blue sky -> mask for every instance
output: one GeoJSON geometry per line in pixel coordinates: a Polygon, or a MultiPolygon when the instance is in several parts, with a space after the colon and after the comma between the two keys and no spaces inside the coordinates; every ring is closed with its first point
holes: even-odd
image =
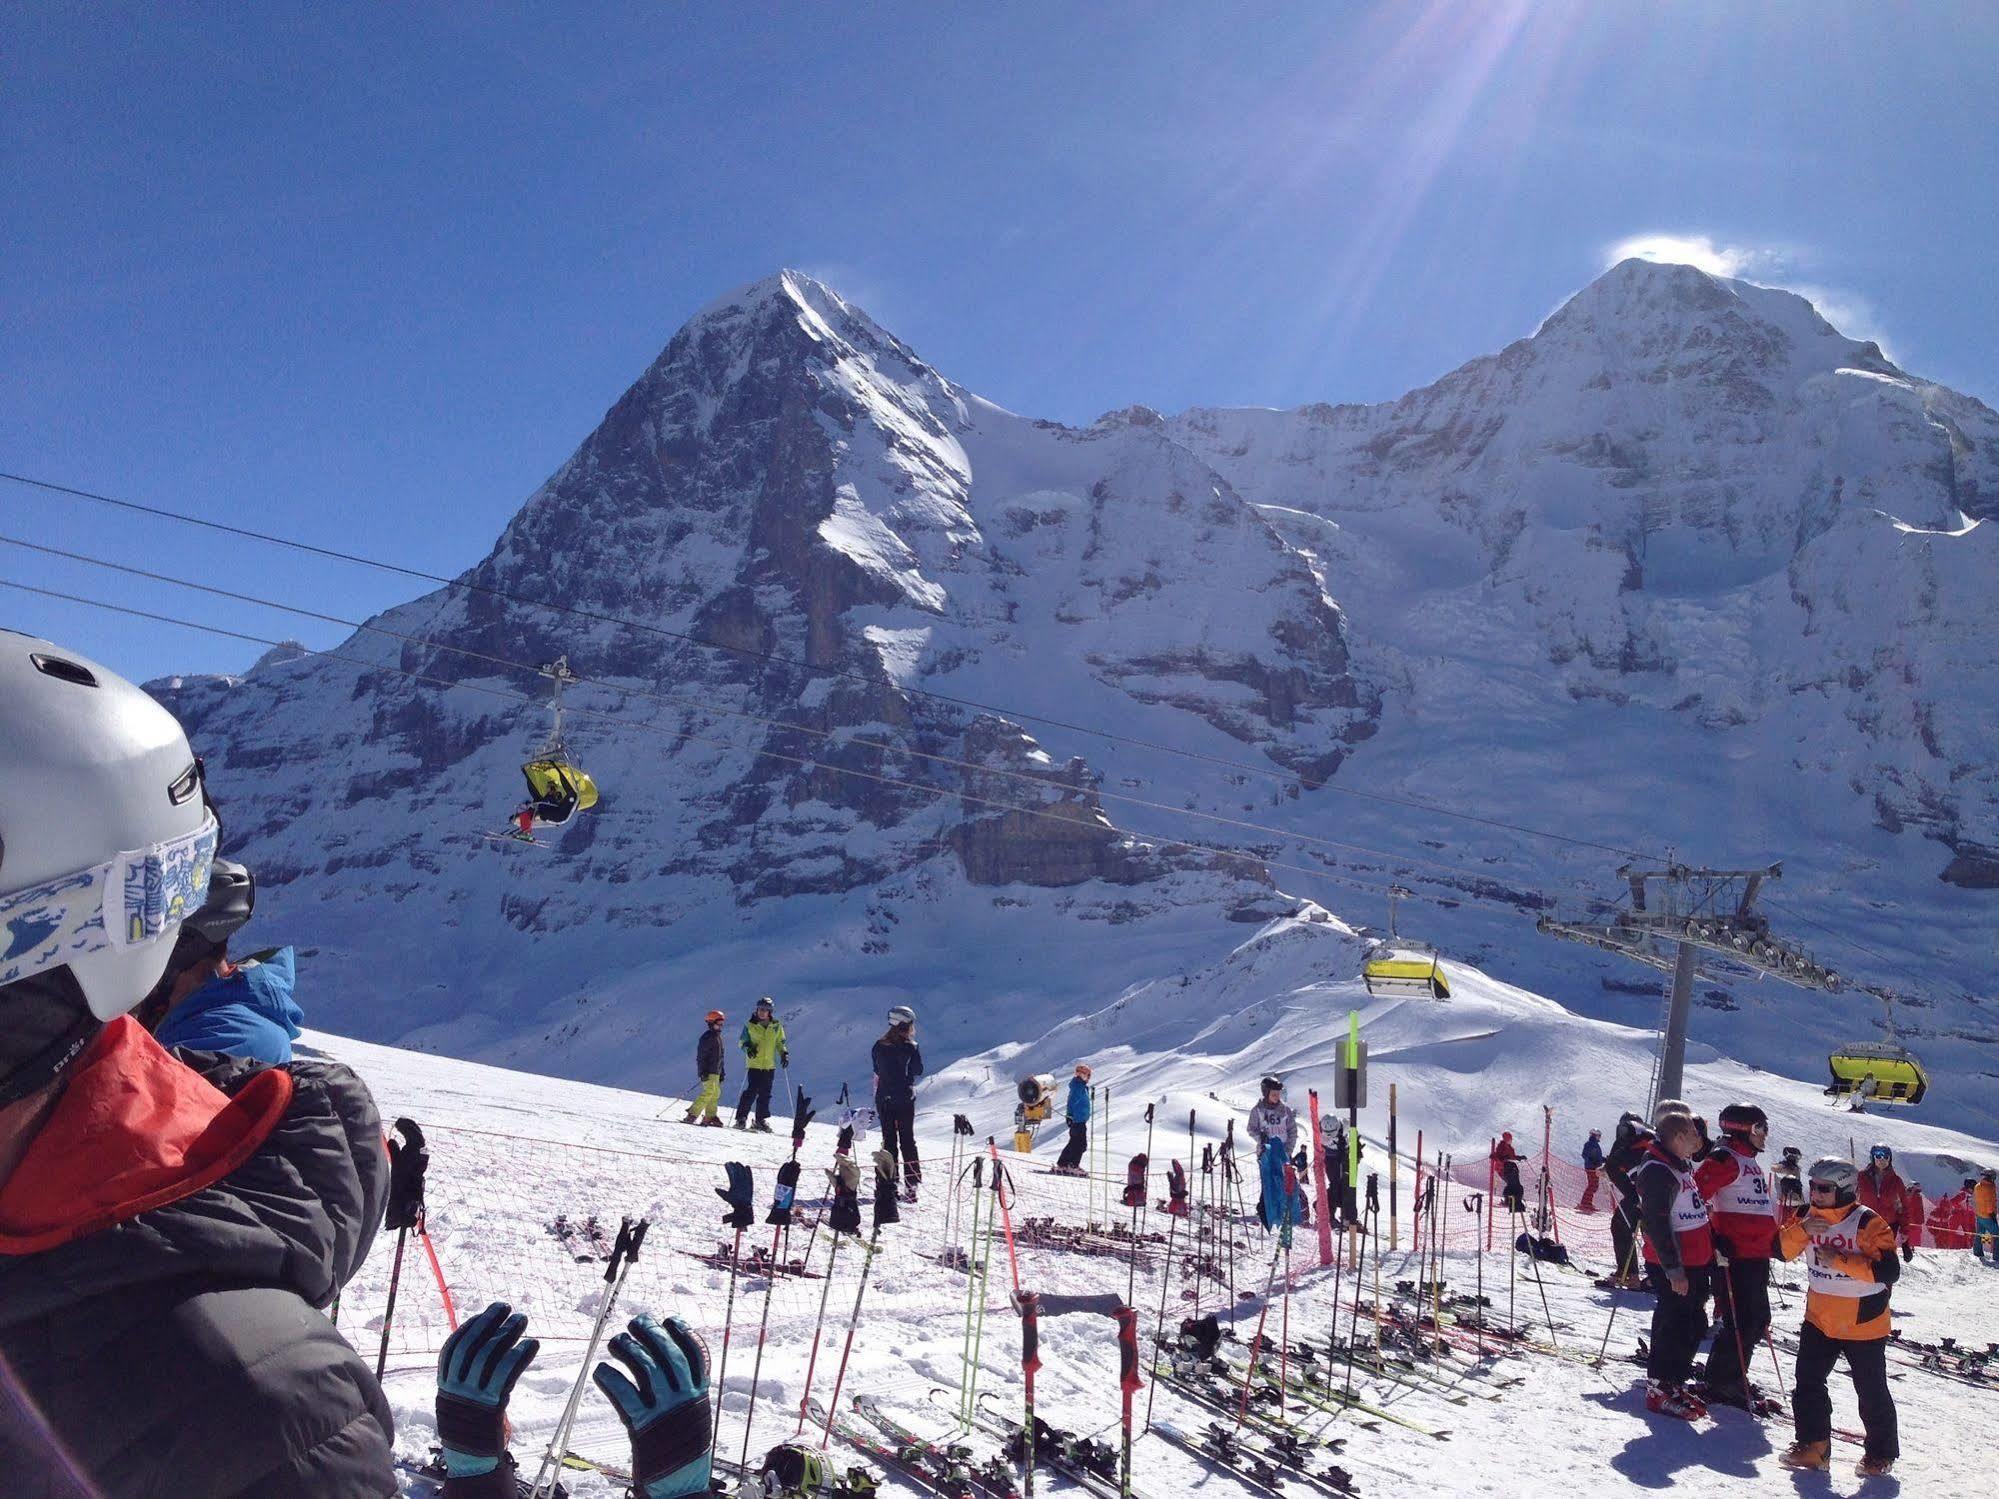
{"type": "MultiPolygon", "coordinates": [[[[1815,289],[1847,331],[1880,337],[1909,369],[1999,399],[1999,191],[1992,185],[1999,128],[1999,5],[1911,3],[1483,0],[1317,3],[1289,5],[749,5],[14,8],[0,119],[9,218],[0,278],[0,467],[454,571],[470,563],[692,311],[725,289],[792,264],[830,281],[958,381],[1019,411],[1079,422],[1113,407],[1383,399],[1524,334],[1631,238],[1671,234],[1757,279],[1815,289]]],[[[0,484],[1,528],[354,616],[409,595],[409,583],[40,500],[0,484]]],[[[242,667],[256,648],[0,592],[0,620],[72,643],[133,674],[242,667]]],[[[0,576],[123,599],[256,633],[301,633],[296,623],[0,549],[0,576]]]]}

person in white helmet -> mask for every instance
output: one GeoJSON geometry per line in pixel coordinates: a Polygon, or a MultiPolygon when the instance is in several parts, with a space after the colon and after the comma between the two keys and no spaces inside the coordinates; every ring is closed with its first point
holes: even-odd
{"type": "Polygon", "coordinates": [[[0,1470],[9,1499],[175,1494],[176,1499],[366,1499],[397,1494],[391,1410],[366,1365],[319,1312],[364,1259],[382,1220],[390,1180],[379,1115],[365,1088],[347,1068],[319,1062],[271,1066],[210,1053],[167,1054],[129,1013],[161,980],[183,919],[202,909],[220,832],[198,763],[175,719],[129,681],[74,653],[16,633],[0,632],[0,1075],[0,1470]]]}
{"type": "Polygon", "coordinates": [[[910,1007],[898,1004],[887,1012],[888,1030],[874,1044],[871,1055],[875,1090],[875,1105],[882,1132],[883,1145],[900,1169],[903,1200],[914,1202],[923,1174],[913,1131],[915,1087],[925,1068],[915,1038],[916,1015],[910,1007]]]}

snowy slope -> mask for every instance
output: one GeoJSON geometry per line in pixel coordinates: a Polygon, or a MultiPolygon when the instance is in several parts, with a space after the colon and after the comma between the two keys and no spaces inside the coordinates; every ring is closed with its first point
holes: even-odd
{"type": "MultiPolygon", "coordinates": [[[[545,1348],[514,1399],[515,1452],[531,1462],[557,1416],[599,1295],[600,1266],[576,1263],[545,1227],[553,1217],[650,1211],[654,1236],[628,1283],[624,1310],[680,1311],[719,1349],[728,1278],[690,1256],[716,1246],[722,1161],[749,1160],[762,1198],[788,1141],[678,1126],[678,1100],[517,1074],[314,1034],[311,1044],[360,1068],[388,1114],[407,1113],[426,1125],[433,1151],[429,1221],[443,1271],[463,1312],[502,1294],[528,1312],[545,1348]]],[[[1215,1141],[1264,1068],[1282,1065],[1298,1095],[1310,1084],[1329,1090],[1333,1020],[1364,997],[1320,973],[1320,959],[1347,940],[1327,923],[1279,922],[1244,934],[1235,952],[1174,995],[1139,994],[1010,1056],[967,1059],[923,1091],[926,1200],[883,1234],[845,1387],[874,1394],[928,1432],[950,1424],[928,1390],[960,1379],[965,1278],[930,1257],[944,1242],[951,1111],[1005,1140],[1013,1077],[1028,1067],[1088,1054],[1113,1095],[1113,1164],[1141,1146],[1143,1106],[1176,1123],[1194,1108],[1203,1141],[1215,1141]]],[[[1330,1423],[1364,1492],[1518,1493],[1586,1482],[1594,1492],[1793,1493],[1771,1458],[1787,1434],[1728,1412],[1698,1431],[1643,1414],[1631,1389],[1637,1370],[1614,1361],[1601,1370],[1537,1354],[1507,1364],[1525,1383],[1497,1400],[1465,1403],[1361,1376],[1356,1389],[1409,1419],[1453,1432],[1444,1444],[1396,1427],[1330,1423]]],[[[1481,1156],[1495,1127],[1523,1127],[1547,1101],[1568,1144],[1643,1090],[1649,1060],[1642,1035],[1581,1017],[1469,969],[1452,970],[1460,1001],[1364,1007],[1376,1103],[1362,1118],[1373,1166],[1381,1166],[1387,1083],[1400,1093],[1404,1220],[1415,1131],[1462,1158],[1481,1156]]],[[[1114,1356],[1105,1321],[1053,1317],[1043,1322],[1039,1411],[1057,1424],[1095,1433],[1115,1422],[1114,1356]]],[[[1956,1488],[1968,1430],[1981,1429],[1991,1395],[1917,1371],[1897,1370],[1906,1485],[1956,1488]]],[[[1999,1333],[1988,1308],[1992,1277],[1962,1253],[1920,1252],[1895,1295],[1899,1322],[1913,1335],[1982,1341],[1999,1333]]],[[[446,1326],[436,1287],[417,1261],[407,1267],[389,1349],[401,1451],[420,1459],[429,1443],[432,1364],[446,1326]]],[[[791,1433],[824,1281],[782,1279],[771,1295],[752,1450],[791,1433]]],[[[1687,1093],[1704,1110],[1746,1091],[1770,1108],[1775,1143],[1800,1143],[1808,1156],[1843,1144],[1854,1117],[1824,1108],[1809,1090],[1717,1058],[1694,1060],[1687,1093]]],[[[1863,1122],[1920,1176],[1999,1157],[1999,1145],[1899,1119],[1863,1122]]],[[[747,1278],[737,1287],[722,1450],[740,1451],[764,1282],[747,1278]]],[[[1020,1390],[1004,1250],[997,1247],[980,1382],[1004,1408],[1016,1408],[1020,1390]]],[[[1022,1282],[1042,1291],[1124,1292],[1122,1262],[1023,1248],[1022,1282]]],[[[1141,1495],[1243,1492],[1151,1437],[1137,1443],[1134,1475],[1141,1495]]],[[[1546,1291],[1565,1346],[1602,1339],[1610,1301],[1579,1276],[1551,1272],[1546,1291]]],[[[1482,1282],[1505,1315],[1506,1256],[1477,1257],[1471,1218],[1454,1209],[1445,1274],[1458,1289],[1482,1282]]],[[[1323,1340],[1335,1295],[1331,1276],[1313,1267],[1308,1233],[1294,1252],[1293,1335],[1323,1340]]],[[[391,1265],[386,1241],[342,1299],[342,1325],[372,1353],[391,1265]]],[[[1090,1187],[1019,1169],[1014,1214],[1084,1222],[1090,1187]]],[[[858,1256],[848,1247],[837,1264],[814,1389],[825,1399],[853,1294],[858,1256]]],[[[572,1446],[600,1460],[622,1461],[622,1433],[592,1393],[572,1446]]],[[[1254,1229],[1240,1254],[1238,1324],[1251,1333],[1270,1253],[1254,1229]]],[[[804,1152],[807,1201],[832,1148],[830,1124],[815,1124],[804,1152]]],[[[1194,1428],[1207,1418],[1167,1388],[1156,1395],[1156,1417],[1194,1428]]],[[[1516,1315],[1541,1327],[1540,1289],[1524,1277],[1513,1286],[1516,1315]]],[[[1383,1283],[1417,1273],[1402,1222],[1404,1250],[1386,1255],[1383,1283]]],[[[1141,1272],[1135,1287],[1148,1332],[1157,1310],[1158,1279],[1141,1272]]],[[[1621,1308],[1611,1349],[1628,1351],[1644,1313],[1621,1308]]],[[[1846,1445],[1830,1492],[1855,1492],[1846,1445]]],[[[584,1499],[616,1489],[586,1475],[572,1482],[584,1499]]],[[[1851,1394],[1835,1385],[1838,1424],[1852,1425],[1851,1394]]],[[[1186,1148],[1162,1129],[1155,1166],[1186,1148]]],[[[1777,1330],[1796,1330],[1795,1287],[1777,1330]]],[[[828,1239],[813,1240],[812,1267],[824,1268],[828,1239]]],[[[791,1242],[796,1255],[809,1234],[804,1214],[791,1242]]]]}
{"type": "MultiPolygon", "coordinates": [[[[328,657],[275,652],[245,676],[155,683],[209,758],[237,848],[265,881],[261,936],[301,942],[321,1015],[344,1031],[553,1073],[647,1086],[686,1069],[698,1010],[778,993],[808,1082],[862,1081],[864,1044],[892,1002],[921,1008],[935,1064],[1006,1043],[1224,958],[1249,923],[1314,904],[1356,926],[1379,921],[1391,878],[1418,892],[1411,921],[1449,950],[1604,1017],[1650,1024],[1657,998],[1644,971],[1533,935],[1546,903],[1608,894],[1617,853],[1523,836],[1505,823],[1720,864],[1789,861],[1773,902],[1780,925],[1859,981],[1893,987],[1938,1074],[1937,1117],[1999,1127],[1990,1003],[1981,981],[1993,949],[1993,535],[1999,420],[1979,403],[1908,376],[1785,293],[1632,262],[1587,288],[1532,337],[1387,406],[1113,414],[1080,431],[1011,414],[957,386],[829,288],[789,271],[721,298],[687,324],[462,581],[389,612],[328,657]],[[518,794],[517,766],[545,731],[533,665],[561,653],[580,674],[569,741],[606,793],[546,854],[484,842],[518,794]],[[1452,804],[1491,821],[1458,822],[1342,789],[1452,804]]],[[[1875,1034],[1874,1002],[1704,984],[1695,1038],[1808,1078],[1833,1040],[1875,1034]]]]}

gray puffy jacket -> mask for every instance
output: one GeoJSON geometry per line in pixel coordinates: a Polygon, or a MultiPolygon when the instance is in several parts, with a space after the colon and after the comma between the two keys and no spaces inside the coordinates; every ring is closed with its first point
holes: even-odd
{"type": "MultiPolygon", "coordinates": [[[[63,1473],[0,1377],[0,1490],[13,1499],[84,1495],[123,1499],[384,1499],[399,1492],[392,1465],[393,1418],[371,1371],[320,1311],[365,1258],[385,1209],[389,1175],[379,1115],[366,1087],[343,1065],[298,1061],[287,1065],[296,1083],[285,1114],[244,1164],[209,1188],[49,1251],[0,1259],[0,1353],[89,1482],[63,1473]]],[[[262,1064],[185,1050],[177,1054],[226,1093],[235,1094],[262,1064]]]]}

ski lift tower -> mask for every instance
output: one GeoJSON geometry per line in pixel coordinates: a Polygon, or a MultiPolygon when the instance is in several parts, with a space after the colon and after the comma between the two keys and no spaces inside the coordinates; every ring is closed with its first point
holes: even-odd
{"type": "Polygon", "coordinates": [[[1617,875],[1629,885],[1630,905],[1595,914],[1600,918],[1575,922],[1544,915],[1536,922],[1539,932],[1619,954],[1673,974],[1653,1102],[1681,1095],[1692,990],[1699,954],[1703,949],[1722,955],[1731,963],[1802,987],[1837,992],[1844,986],[1841,977],[1790,942],[1774,935],[1755,903],[1765,880],[1781,878],[1781,863],[1758,870],[1719,870],[1689,867],[1670,860],[1664,868],[1619,867],[1617,875]]]}

